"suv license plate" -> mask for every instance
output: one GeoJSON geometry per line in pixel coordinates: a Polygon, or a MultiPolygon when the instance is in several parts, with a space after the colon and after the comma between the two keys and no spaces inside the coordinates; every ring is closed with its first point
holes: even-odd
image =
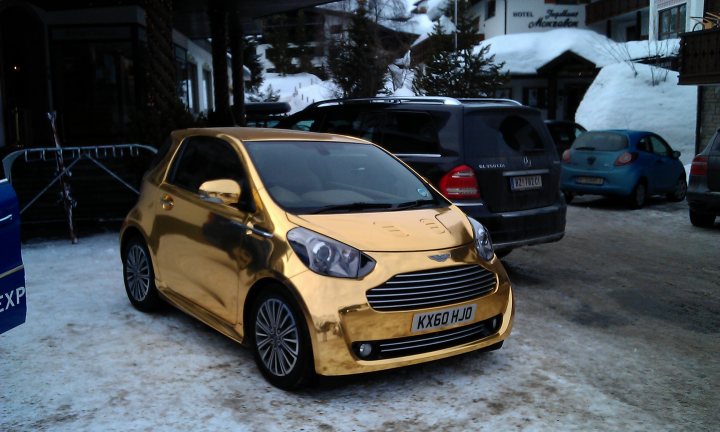
{"type": "Polygon", "coordinates": [[[414,332],[432,329],[439,329],[463,322],[471,322],[475,316],[477,305],[473,304],[452,308],[425,313],[414,314],[411,331],[414,332]]]}
{"type": "Polygon", "coordinates": [[[511,177],[511,190],[516,191],[538,189],[542,188],[542,179],[540,175],[534,175],[530,176],[511,177]]]}

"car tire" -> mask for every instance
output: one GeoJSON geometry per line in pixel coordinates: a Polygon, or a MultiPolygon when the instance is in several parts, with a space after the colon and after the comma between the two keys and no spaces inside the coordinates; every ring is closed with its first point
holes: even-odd
{"type": "Polygon", "coordinates": [[[636,185],[629,197],[629,204],[630,208],[634,209],[638,209],[642,208],[645,204],[647,199],[647,187],[643,181],[639,181],[636,185]]]}
{"type": "Polygon", "coordinates": [[[571,192],[567,192],[563,191],[563,194],[566,204],[570,204],[573,200],[575,196],[575,194],[571,192]]]}
{"type": "Polygon", "coordinates": [[[684,200],[686,196],[687,190],[687,182],[685,176],[681,175],[677,181],[675,186],[673,190],[667,194],[667,200],[674,202],[679,202],[684,200]]]}
{"type": "Polygon", "coordinates": [[[139,310],[146,312],[151,312],[157,309],[161,301],[155,282],[155,277],[150,255],[147,247],[144,241],[136,237],[134,237],[128,240],[122,252],[123,274],[123,278],[127,295],[132,305],[139,310]]]}
{"type": "Polygon", "coordinates": [[[309,383],[314,374],[313,355],[303,315],[292,298],[282,290],[275,288],[265,288],[254,302],[251,314],[251,345],[253,349],[255,360],[264,377],[273,385],[284,390],[295,390],[309,383]]]}
{"type": "Polygon", "coordinates": [[[699,227],[707,228],[714,227],[715,215],[711,213],[703,213],[695,211],[691,208],[689,211],[689,215],[692,225],[699,227]]]}

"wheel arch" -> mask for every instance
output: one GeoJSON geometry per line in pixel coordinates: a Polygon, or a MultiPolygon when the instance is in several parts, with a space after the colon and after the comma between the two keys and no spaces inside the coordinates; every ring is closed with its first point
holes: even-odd
{"type": "MultiPolygon", "coordinates": [[[[253,305],[263,289],[275,288],[280,290],[293,300],[299,311],[303,314],[303,318],[306,325],[306,330],[310,333],[312,322],[307,306],[298,292],[289,282],[283,281],[273,277],[266,276],[253,284],[249,290],[243,302],[242,315],[243,343],[247,345],[253,340],[251,329],[252,329],[251,317],[253,305]]],[[[314,343],[314,338],[308,333],[311,344],[314,343]]]]}

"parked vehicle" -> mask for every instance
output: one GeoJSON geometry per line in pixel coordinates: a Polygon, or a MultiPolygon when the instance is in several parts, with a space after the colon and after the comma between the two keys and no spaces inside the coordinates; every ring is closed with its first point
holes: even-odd
{"type": "Polygon", "coordinates": [[[474,350],[499,348],[510,333],[514,310],[511,285],[484,226],[467,216],[403,163],[371,142],[349,137],[272,129],[223,128],[177,131],[145,177],[139,202],[130,212],[121,231],[121,253],[126,291],[131,303],[143,312],[155,309],[162,298],[233,339],[251,346],[260,370],[271,383],[286,390],[300,386],[315,374],[343,375],[386,369],[443,358],[474,350]]]}
{"type": "Polygon", "coordinates": [[[571,121],[555,120],[545,120],[545,123],[553,139],[558,155],[562,155],[564,151],[569,149],[576,138],[586,131],[586,128],[577,123],[571,121]]]}
{"type": "Polygon", "coordinates": [[[672,201],[682,201],[685,197],[687,189],[686,173],[682,164],[679,160],[680,152],[674,150],[658,135],[651,132],[627,130],[605,130],[586,132],[575,140],[571,148],[563,153],[561,184],[567,202],[571,201],[575,195],[588,194],[624,197],[632,208],[641,208],[646,202],[648,196],[662,194],[672,201]]]}
{"type": "Polygon", "coordinates": [[[21,253],[20,224],[18,200],[12,187],[7,179],[0,179],[0,324],[0,334],[20,325],[25,322],[27,308],[24,269],[21,253]]]}
{"type": "Polygon", "coordinates": [[[720,129],[718,129],[705,149],[693,159],[691,167],[689,185],[687,193],[690,220],[693,225],[701,227],[710,227],[714,225],[715,219],[720,213],[720,129]]]}
{"type": "Polygon", "coordinates": [[[465,212],[485,225],[491,233],[496,250],[502,256],[517,247],[560,240],[564,236],[566,207],[559,190],[560,163],[550,135],[542,120],[539,111],[506,99],[458,99],[439,97],[409,97],[333,100],[316,103],[280,122],[277,127],[349,135],[371,140],[402,159],[427,179],[465,212]]]}

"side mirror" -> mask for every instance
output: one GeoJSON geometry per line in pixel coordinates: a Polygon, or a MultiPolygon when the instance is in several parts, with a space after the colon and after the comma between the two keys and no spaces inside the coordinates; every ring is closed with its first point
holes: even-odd
{"type": "Polygon", "coordinates": [[[672,157],[675,159],[679,159],[679,158],[681,154],[681,152],[676,150],[672,152],[672,157]]]}
{"type": "Polygon", "coordinates": [[[202,183],[199,188],[200,194],[206,197],[211,201],[227,205],[234,205],[238,203],[241,195],[241,187],[235,180],[229,179],[220,179],[216,180],[212,180],[202,183]]]}

